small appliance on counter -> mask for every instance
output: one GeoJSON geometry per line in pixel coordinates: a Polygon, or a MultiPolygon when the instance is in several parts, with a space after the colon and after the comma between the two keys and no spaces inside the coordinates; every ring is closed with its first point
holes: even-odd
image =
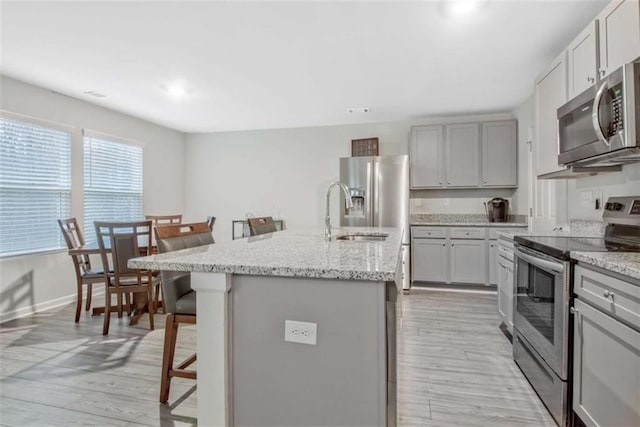
{"type": "Polygon", "coordinates": [[[485,203],[485,208],[489,222],[508,222],[509,201],[503,198],[496,197],[485,203]]]}

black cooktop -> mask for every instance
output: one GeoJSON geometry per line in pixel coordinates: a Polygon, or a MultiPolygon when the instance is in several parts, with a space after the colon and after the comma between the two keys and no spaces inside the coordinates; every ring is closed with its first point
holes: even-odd
{"type": "Polygon", "coordinates": [[[596,252],[640,252],[640,245],[615,239],[576,237],[565,237],[515,236],[515,242],[548,255],[564,260],[570,260],[570,251],[596,252]]]}

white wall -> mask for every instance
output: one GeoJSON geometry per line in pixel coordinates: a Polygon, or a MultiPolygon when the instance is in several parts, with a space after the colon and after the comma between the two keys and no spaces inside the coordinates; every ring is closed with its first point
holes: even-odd
{"type": "MultiPolygon", "coordinates": [[[[229,240],[231,236],[231,220],[244,218],[247,212],[260,216],[265,215],[284,218],[289,229],[310,226],[317,227],[323,224],[326,189],[331,182],[339,178],[338,157],[350,156],[350,140],[358,138],[379,137],[381,155],[406,154],[408,150],[408,136],[411,125],[505,119],[514,118],[510,113],[476,116],[427,118],[400,122],[294,129],[200,134],[187,135],[185,144],[186,180],[185,204],[187,220],[200,220],[211,214],[218,218],[214,233],[217,240],[229,240]]],[[[497,195],[513,195],[513,190],[485,190],[477,192],[463,190],[413,191],[411,205],[414,212],[437,212],[444,198],[449,199],[451,212],[464,213],[482,212],[483,202],[497,195]]],[[[332,216],[334,224],[338,224],[338,191],[332,198],[332,216]]]]}
{"type": "MultiPolygon", "coordinates": [[[[154,214],[180,213],[184,211],[184,134],[129,116],[6,77],[0,75],[0,109],[13,113],[29,116],[34,118],[73,126],[72,180],[72,215],[78,217],[82,225],[82,144],[81,129],[85,128],[145,143],[143,184],[145,213],[154,214]]],[[[64,250],[60,252],[12,257],[0,259],[0,321],[18,314],[27,313],[35,307],[39,309],[69,301],[75,296],[75,279],[71,259],[64,250]]]]}
{"type": "Polygon", "coordinates": [[[573,219],[602,220],[602,204],[599,210],[595,210],[592,206],[586,206],[582,204],[582,192],[586,192],[591,193],[594,197],[601,192],[605,202],[609,196],[640,196],[640,163],[624,165],[621,172],[597,174],[599,175],[572,180],[568,180],[568,190],[567,207],[569,218],[573,219]]]}

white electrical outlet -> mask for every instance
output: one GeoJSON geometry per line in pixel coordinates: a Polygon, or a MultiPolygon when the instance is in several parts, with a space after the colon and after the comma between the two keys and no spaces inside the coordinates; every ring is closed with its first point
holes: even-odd
{"type": "Polygon", "coordinates": [[[446,198],[444,199],[443,200],[443,205],[445,206],[449,206],[449,200],[450,199],[446,198]]]}
{"type": "Polygon", "coordinates": [[[580,203],[581,207],[588,208],[592,208],[593,194],[591,191],[582,191],[580,194],[581,198],[581,202],[580,203]]]}
{"type": "Polygon", "coordinates": [[[289,320],[285,320],[285,333],[284,340],[288,342],[292,342],[313,345],[317,345],[317,324],[313,323],[296,321],[289,320]]]}

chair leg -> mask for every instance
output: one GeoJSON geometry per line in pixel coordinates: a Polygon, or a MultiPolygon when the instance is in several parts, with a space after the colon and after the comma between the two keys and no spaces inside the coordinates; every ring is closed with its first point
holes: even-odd
{"type": "Polygon", "coordinates": [[[149,314],[149,316],[150,330],[154,330],[154,315],[155,309],[154,311],[153,296],[153,286],[149,285],[147,288],[147,294],[148,302],[147,307],[149,314]]]}
{"type": "Polygon", "coordinates": [[[166,317],[166,322],[164,342],[163,357],[160,392],[160,403],[167,403],[169,396],[171,379],[170,372],[173,368],[173,364],[175,353],[176,340],[177,338],[178,325],[175,321],[175,314],[168,314],[166,317]]]}
{"type": "Polygon", "coordinates": [[[127,292],[126,294],[125,292],[125,301],[127,309],[127,313],[129,317],[132,315],[132,302],[131,293],[127,292]]]}
{"type": "Polygon", "coordinates": [[[91,307],[92,297],[92,284],[90,283],[88,284],[87,285],[87,296],[85,310],[88,311],[89,311],[91,307]]]}
{"type": "Polygon", "coordinates": [[[123,293],[119,292],[117,294],[117,308],[118,318],[122,318],[123,316],[123,306],[122,308],[123,301],[122,294],[123,293]]]}
{"type": "Polygon", "coordinates": [[[82,309],[82,301],[83,295],[82,284],[81,280],[77,280],[77,300],[76,309],[75,322],[78,323],[79,321],[82,309]]]}
{"type": "Polygon", "coordinates": [[[104,316],[103,331],[103,335],[108,335],[110,321],[111,313],[111,294],[108,289],[109,288],[105,289],[105,309],[104,316]]]}

